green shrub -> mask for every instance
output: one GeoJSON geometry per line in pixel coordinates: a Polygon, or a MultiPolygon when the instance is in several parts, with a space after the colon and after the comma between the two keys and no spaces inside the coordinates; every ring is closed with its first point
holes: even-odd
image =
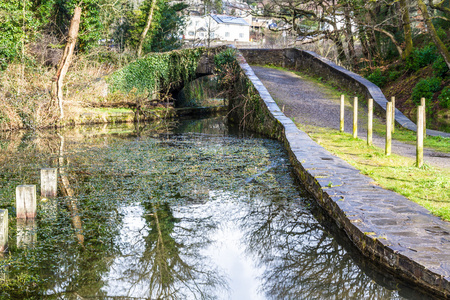
{"type": "Polygon", "coordinates": [[[446,30],[445,30],[441,27],[440,26],[437,30],[437,34],[438,36],[441,40],[445,40],[447,36],[447,34],[446,30]]]}
{"type": "Polygon", "coordinates": [[[420,100],[422,97],[428,100],[428,101],[433,98],[434,93],[438,91],[441,85],[441,79],[436,77],[431,77],[433,78],[422,79],[416,84],[412,91],[412,97],[413,101],[417,104],[420,104],[420,100]]]}
{"type": "Polygon", "coordinates": [[[402,73],[401,71],[391,71],[389,74],[389,81],[394,81],[400,77],[402,73]]]}
{"type": "Polygon", "coordinates": [[[438,98],[440,105],[444,108],[449,108],[450,110],[450,86],[449,88],[448,86],[444,88],[438,98]]]}
{"type": "Polygon", "coordinates": [[[429,45],[425,47],[420,49],[414,49],[408,60],[406,62],[406,66],[408,70],[415,71],[419,70],[419,69],[429,65],[438,57],[436,50],[436,47],[433,45],[429,45]]]}
{"type": "Polygon", "coordinates": [[[374,72],[366,77],[367,79],[376,85],[380,87],[384,86],[387,81],[387,80],[386,76],[384,76],[379,68],[376,68],[374,72]]]}
{"type": "Polygon", "coordinates": [[[435,61],[432,66],[433,70],[433,74],[437,77],[444,77],[445,75],[449,70],[449,69],[445,61],[442,56],[439,56],[435,61]]]}

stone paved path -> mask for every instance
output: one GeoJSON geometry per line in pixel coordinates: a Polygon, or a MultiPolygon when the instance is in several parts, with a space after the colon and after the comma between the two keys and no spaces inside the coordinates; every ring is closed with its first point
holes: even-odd
{"type": "MultiPolygon", "coordinates": [[[[291,72],[269,68],[252,66],[255,73],[262,82],[279,105],[281,110],[284,105],[284,112],[287,117],[294,118],[296,122],[315,126],[339,129],[339,99],[329,90],[323,87],[319,87],[316,83],[303,79],[299,76],[291,72]]],[[[437,152],[431,149],[424,149],[424,162],[432,166],[450,168],[450,153],[445,153],[437,152]]],[[[392,145],[392,152],[396,154],[408,157],[415,159],[416,151],[415,145],[408,144],[393,140],[392,145]]],[[[367,133],[366,129],[367,119],[366,109],[361,108],[359,113],[358,132],[358,137],[366,139],[367,133]]],[[[346,102],[345,113],[345,132],[352,133],[353,119],[353,109],[351,104],[346,102]]],[[[384,149],[385,145],[385,138],[374,134],[373,139],[374,145],[384,149]]]]}

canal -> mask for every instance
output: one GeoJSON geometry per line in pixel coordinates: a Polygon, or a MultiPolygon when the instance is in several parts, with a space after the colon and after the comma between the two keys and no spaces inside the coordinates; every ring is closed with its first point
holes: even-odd
{"type": "Polygon", "coordinates": [[[0,294],[4,299],[33,297],[51,299],[343,299],[430,299],[387,273],[361,256],[351,243],[322,212],[311,197],[294,179],[287,154],[279,142],[248,133],[239,132],[227,124],[225,116],[137,125],[115,125],[85,126],[55,131],[4,133],[0,142],[0,208],[10,211],[10,251],[0,258],[0,294]],[[15,221],[14,199],[15,187],[21,184],[35,184],[39,187],[39,169],[48,167],[59,168],[60,176],[58,199],[39,199],[38,217],[34,223],[22,224],[15,221]]]}

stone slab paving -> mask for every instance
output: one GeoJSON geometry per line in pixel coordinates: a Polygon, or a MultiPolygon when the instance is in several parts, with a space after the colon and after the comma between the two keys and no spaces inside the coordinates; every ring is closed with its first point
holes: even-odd
{"type": "Polygon", "coordinates": [[[298,177],[315,197],[317,201],[346,233],[363,254],[388,268],[392,272],[445,298],[450,298],[450,224],[430,214],[426,209],[391,191],[385,190],[373,183],[371,178],[363,175],[356,169],[341,159],[333,155],[317,144],[305,133],[299,130],[292,121],[283,114],[264,86],[256,76],[243,57],[239,57],[241,67],[254,85],[264,103],[268,114],[277,120],[284,131],[284,141],[298,177]]]}

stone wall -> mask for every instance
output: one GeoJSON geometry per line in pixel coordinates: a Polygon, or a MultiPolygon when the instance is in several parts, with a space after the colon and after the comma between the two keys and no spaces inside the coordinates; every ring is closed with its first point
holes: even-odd
{"type": "MultiPolygon", "coordinates": [[[[236,81],[236,89],[242,94],[236,93],[235,99],[229,99],[231,116],[234,122],[256,131],[278,139],[284,143],[297,177],[320,205],[360,250],[362,254],[384,267],[386,271],[392,273],[421,290],[450,300],[450,266],[442,263],[450,261],[450,241],[444,243],[440,235],[450,234],[450,225],[431,215],[426,209],[391,191],[385,190],[374,184],[372,179],[361,174],[358,170],[339,158],[333,155],[316,143],[305,133],[299,130],[293,122],[283,114],[264,86],[254,73],[243,57],[239,53],[238,60],[243,73],[236,81]]],[[[279,55],[279,51],[271,50],[253,58],[263,60],[262,56],[279,55]]],[[[296,63],[284,58],[285,65],[296,63]]]]}

